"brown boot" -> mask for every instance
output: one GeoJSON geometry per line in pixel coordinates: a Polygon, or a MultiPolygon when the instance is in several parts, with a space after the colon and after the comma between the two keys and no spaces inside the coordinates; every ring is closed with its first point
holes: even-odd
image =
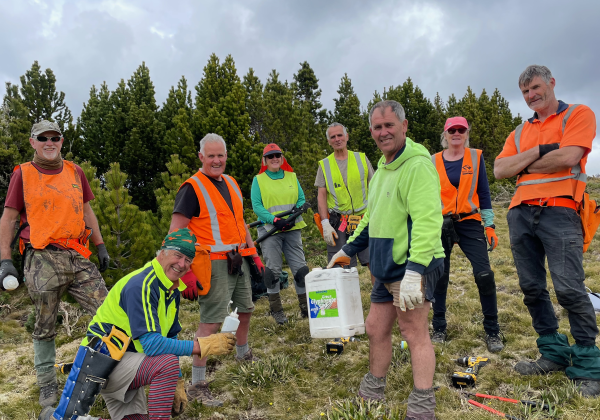
{"type": "Polygon", "coordinates": [[[298,294],[299,305],[301,313],[302,318],[307,318],[308,316],[308,306],[307,302],[306,293],[302,293],[304,294],[298,294]]]}
{"type": "Polygon", "coordinates": [[[288,322],[288,320],[283,311],[283,307],[281,301],[280,293],[278,292],[276,293],[268,294],[270,308],[271,314],[275,320],[278,324],[282,325],[288,322]]]}

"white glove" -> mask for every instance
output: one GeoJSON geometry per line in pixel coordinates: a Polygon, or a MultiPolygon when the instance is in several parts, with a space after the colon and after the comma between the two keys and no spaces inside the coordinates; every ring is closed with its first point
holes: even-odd
{"type": "Polygon", "coordinates": [[[327,269],[331,268],[337,263],[340,258],[345,258],[349,261],[345,263],[348,264],[349,262],[350,257],[341,249],[337,253],[333,255],[330,261],[327,266],[327,269]]]}
{"type": "Polygon", "coordinates": [[[336,245],[334,238],[338,240],[338,236],[334,228],[330,225],[329,220],[330,219],[325,219],[321,221],[321,222],[323,230],[323,236],[325,241],[328,245],[332,247],[336,245]]]}
{"type": "Polygon", "coordinates": [[[400,291],[399,302],[401,311],[406,311],[407,306],[409,310],[413,310],[416,307],[413,305],[420,305],[423,303],[422,280],[422,275],[411,270],[406,270],[404,277],[401,282],[400,287],[400,291]]]}

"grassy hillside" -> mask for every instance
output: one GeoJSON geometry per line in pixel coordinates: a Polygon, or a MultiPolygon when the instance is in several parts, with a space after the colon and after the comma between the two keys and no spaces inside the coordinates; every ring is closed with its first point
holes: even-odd
{"type": "MultiPolygon", "coordinates": [[[[291,320],[286,326],[277,326],[268,313],[268,302],[264,298],[258,301],[251,325],[250,344],[262,361],[251,366],[237,364],[231,356],[210,358],[208,372],[213,392],[226,401],[224,407],[214,409],[191,403],[182,419],[403,419],[406,409],[406,400],[413,386],[408,351],[400,349],[401,337],[396,328],[393,339],[395,344],[392,365],[388,374],[387,404],[367,406],[354,400],[361,378],[368,370],[368,340],[366,335],[361,337],[362,342],[350,343],[342,355],[326,355],[325,340],[311,340],[307,321],[300,318],[294,291],[290,288],[282,292],[285,310],[291,320]]],[[[453,253],[451,282],[448,299],[449,340],[445,346],[436,347],[437,364],[434,385],[440,387],[436,393],[438,419],[494,419],[499,417],[469,405],[464,397],[451,386],[450,375],[458,367],[452,360],[466,355],[490,357],[491,363],[480,370],[477,387],[472,391],[506,397],[549,402],[554,407],[553,414],[564,420],[600,419],[600,399],[583,399],[563,374],[535,377],[520,377],[511,367],[522,358],[537,358],[536,338],[529,315],[523,303],[510,250],[506,220],[507,203],[495,203],[497,232],[500,240],[499,247],[490,254],[492,267],[496,274],[500,325],[506,339],[506,349],[499,354],[488,354],[483,340],[482,315],[470,264],[459,250],[453,253]]],[[[23,287],[17,293],[0,295],[0,420],[17,419],[36,419],[39,411],[33,366],[33,352],[30,336],[25,327],[32,306],[23,287]]],[[[72,360],[90,317],[82,316],[73,328],[72,337],[68,337],[64,327],[60,327],[57,342],[59,360],[72,360]]],[[[587,286],[600,293],[600,239],[598,235],[583,259],[587,286]]],[[[198,321],[197,305],[186,301],[182,308],[183,338],[190,339],[198,321]]],[[[491,407],[522,419],[540,419],[545,417],[509,403],[489,402],[491,407]]],[[[560,331],[568,335],[572,344],[566,312],[558,304],[551,288],[551,294],[560,323],[560,331]]],[[[370,287],[367,272],[361,268],[361,286],[365,318],[368,312],[370,287]]],[[[317,252],[325,247],[321,244],[310,244],[310,265],[322,265],[325,257],[317,252]]],[[[600,198],[600,179],[591,179],[588,187],[594,197],[600,198]]],[[[191,379],[191,358],[182,357],[183,376],[191,379]]],[[[100,398],[91,414],[108,416],[100,398]]]]}

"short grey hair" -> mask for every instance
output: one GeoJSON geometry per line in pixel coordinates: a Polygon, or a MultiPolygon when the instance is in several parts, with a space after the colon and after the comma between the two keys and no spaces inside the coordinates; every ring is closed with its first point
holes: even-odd
{"type": "Polygon", "coordinates": [[[336,122],[334,122],[328,126],[326,132],[326,137],[329,138],[329,129],[335,127],[342,127],[343,131],[343,135],[346,136],[347,134],[347,130],[345,126],[340,123],[336,122]]]}
{"type": "MultiPolygon", "coordinates": [[[[446,130],[441,134],[441,145],[443,149],[447,149],[449,145],[445,137],[446,130]]],[[[469,124],[469,127],[467,133],[467,138],[464,145],[465,148],[469,148],[469,134],[471,130],[471,124],[469,124]]]]}
{"type": "Polygon", "coordinates": [[[519,77],[519,87],[527,87],[532,81],[537,75],[548,85],[553,76],[550,70],[546,66],[540,65],[530,65],[523,71],[519,77]]]}
{"type": "Polygon", "coordinates": [[[165,256],[168,256],[169,254],[170,253],[174,251],[175,250],[169,249],[160,249],[156,251],[156,257],[157,257],[162,253],[164,253],[165,256]]]}
{"type": "Polygon", "coordinates": [[[200,153],[204,155],[205,145],[208,143],[220,143],[224,146],[225,152],[227,152],[226,144],[224,140],[220,135],[214,133],[210,133],[205,135],[205,137],[201,140],[199,144],[200,148],[200,153]]]}
{"type": "Polygon", "coordinates": [[[386,108],[390,107],[395,114],[401,123],[405,120],[405,113],[404,109],[400,103],[396,101],[392,100],[385,100],[377,103],[371,108],[369,115],[369,126],[372,127],[371,122],[372,116],[375,110],[381,108],[382,114],[386,108]]]}

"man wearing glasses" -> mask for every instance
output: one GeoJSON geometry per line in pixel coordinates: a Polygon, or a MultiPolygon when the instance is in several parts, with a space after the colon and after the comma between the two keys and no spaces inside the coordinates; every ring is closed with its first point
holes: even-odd
{"type": "Polygon", "coordinates": [[[57,398],[57,384],[54,366],[56,353],[54,339],[56,335],[55,326],[59,302],[67,290],[87,312],[93,316],[107,294],[105,283],[95,265],[89,261],[90,252],[87,247],[88,240],[92,240],[99,252],[100,272],[108,267],[109,257],[101,235],[97,220],[89,203],[94,197],[83,170],[72,162],[63,160],[60,153],[64,139],[57,123],[44,120],[32,126],[30,142],[34,150],[33,161],[24,163],[16,167],[11,177],[3,214],[0,220],[0,288],[6,276],[20,277],[11,259],[11,247],[18,243],[22,256],[24,280],[35,307],[36,321],[32,336],[34,344],[34,364],[40,389],[39,403],[43,406],[49,406],[55,403],[57,398]],[[15,226],[19,219],[20,226],[15,236],[15,226]]]}
{"type": "MultiPolygon", "coordinates": [[[[326,132],[327,140],[334,152],[326,158],[320,161],[314,186],[318,187],[318,210],[321,221],[323,238],[327,244],[329,262],[334,254],[338,252],[352,234],[367,208],[368,184],[373,176],[374,170],[370,162],[364,153],[348,151],[347,147],[348,135],[345,127],[337,122],[330,125],[326,132]]],[[[368,248],[357,254],[360,265],[369,266],[369,250],[368,248]]],[[[353,255],[350,265],[354,268],[357,264],[357,257],[353,255]]]]}

